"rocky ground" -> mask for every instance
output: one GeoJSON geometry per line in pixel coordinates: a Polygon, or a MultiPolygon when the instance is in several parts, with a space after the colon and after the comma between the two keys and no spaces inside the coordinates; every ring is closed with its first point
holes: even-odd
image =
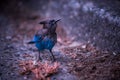
{"type": "MultiPolygon", "coordinates": [[[[65,31],[64,29],[60,28],[57,29],[59,35],[58,40],[58,42],[54,48],[53,51],[56,58],[56,62],[60,63],[59,64],[59,67],[57,73],[55,73],[49,76],[49,79],[47,77],[46,80],[55,80],[119,80],[120,78],[120,55],[115,53],[111,53],[107,51],[101,51],[93,46],[89,43],[82,43],[74,41],[74,38],[71,38],[65,34],[67,32],[64,32],[60,34],[61,31],[65,31]],[[62,36],[60,35],[65,35],[67,36],[62,36]]],[[[34,45],[30,45],[26,44],[29,40],[31,40],[33,35],[37,30],[41,28],[41,25],[34,23],[34,21],[28,20],[16,25],[15,23],[6,19],[7,20],[3,20],[4,23],[1,23],[0,32],[0,42],[1,46],[0,51],[0,80],[32,80],[33,78],[33,74],[31,77],[31,74],[20,74],[20,70],[23,68],[18,65],[20,65],[20,61],[34,60],[34,56],[37,52],[37,51],[34,45]],[[34,26],[34,28],[32,27],[29,26],[34,26]]],[[[51,61],[49,56],[49,52],[47,51],[46,51],[42,54],[43,62],[42,62],[44,65],[44,61],[51,61]]],[[[55,63],[51,63],[49,64],[53,64],[55,63]]],[[[60,27],[62,26],[57,26],[60,27]]]]}

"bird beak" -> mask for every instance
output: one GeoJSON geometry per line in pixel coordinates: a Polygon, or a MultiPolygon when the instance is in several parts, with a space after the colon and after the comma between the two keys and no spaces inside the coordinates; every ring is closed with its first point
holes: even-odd
{"type": "Polygon", "coordinates": [[[54,22],[56,23],[62,19],[59,19],[54,22]]]}
{"type": "Polygon", "coordinates": [[[40,24],[45,24],[45,21],[41,21],[41,22],[38,23],[40,24]]]}

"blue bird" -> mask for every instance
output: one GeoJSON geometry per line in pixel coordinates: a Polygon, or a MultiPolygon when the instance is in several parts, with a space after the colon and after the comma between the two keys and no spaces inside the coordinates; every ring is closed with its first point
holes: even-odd
{"type": "Polygon", "coordinates": [[[57,42],[57,36],[56,32],[57,22],[60,20],[51,20],[47,21],[43,21],[39,23],[42,24],[43,24],[43,29],[39,30],[34,36],[32,41],[28,42],[28,44],[35,44],[35,45],[37,48],[39,52],[39,56],[37,56],[37,61],[40,60],[42,60],[40,56],[40,52],[46,49],[49,50],[52,56],[53,61],[55,61],[55,58],[53,54],[52,50],[54,46],[57,42]]]}

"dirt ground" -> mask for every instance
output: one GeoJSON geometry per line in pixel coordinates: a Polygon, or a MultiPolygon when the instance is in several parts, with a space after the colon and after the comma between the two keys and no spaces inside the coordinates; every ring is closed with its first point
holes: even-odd
{"type": "MultiPolygon", "coordinates": [[[[106,51],[101,51],[89,43],[82,43],[74,41],[73,38],[69,38],[69,36],[67,36],[65,30],[64,31],[60,25],[58,31],[59,37],[58,42],[54,48],[53,51],[57,62],[60,64],[57,73],[50,75],[49,78],[51,80],[120,80],[120,55],[106,51]],[[60,35],[65,35],[64,37],[60,35]]],[[[19,67],[19,61],[21,61],[26,60],[24,61],[30,60],[34,60],[34,55],[38,52],[34,45],[30,45],[26,44],[29,40],[31,40],[33,35],[37,30],[41,28],[41,25],[38,24],[33,21],[29,20],[30,21],[22,21],[18,24],[17,24],[13,22],[12,21],[8,23],[9,20],[4,20],[2,24],[1,22],[0,29],[0,74],[0,80],[33,80],[33,76],[32,76],[29,74],[22,75],[18,72],[21,70],[21,67],[19,67]],[[33,27],[34,25],[34,29],[33,27]]],[[[42,55],[43,61],[51,61],[49,56],[49,52],[48,51],[44,51],[42,55]]],[[[55,63],[50,63],[53,64],[55,63]]]]}

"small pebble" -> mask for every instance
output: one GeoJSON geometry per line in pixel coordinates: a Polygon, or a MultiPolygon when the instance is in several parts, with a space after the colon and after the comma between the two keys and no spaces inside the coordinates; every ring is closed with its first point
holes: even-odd
{"type": "Polygon", "coordinates": [[[10,40],[12,37],[10,36],[6,36],[6,39],[10,40]]]}

